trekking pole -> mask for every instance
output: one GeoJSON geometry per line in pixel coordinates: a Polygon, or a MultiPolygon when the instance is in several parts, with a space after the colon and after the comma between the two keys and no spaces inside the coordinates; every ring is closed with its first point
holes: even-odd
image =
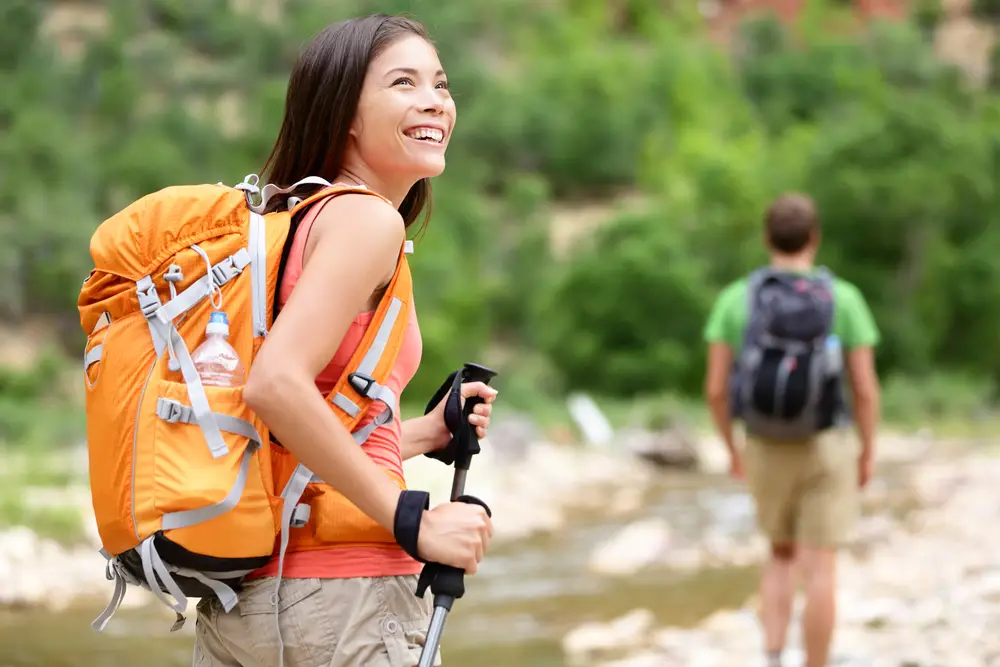
{"type": "MultiPolygon", "coordinates": [[[[487,383],[498,374],[494,371],[474,363],[467,363],[450,378],[450,392],[445,411],[445,420],[453,435],[453,441],[440,454],[435,452],[428,456],[446,461],[453,454],[455,468],[450,501],[473,503],[482,506],[490,517],[491,511],[482,500],[464,494],[466,478],[473,456],[481,451],[475,428],[468,420],[475,407],[485,401],[480,397],[467,398],[461,409],[461,383],[479,381],[487,383]]],[[[421,599],[429,586],[434,595],[434,610],[417,667],[431,667],[439,647],[446,618],[455,600],[464,596],[464,571],[458,568],[437,563],[426,563],[421,573],[415,594],[421,599]]],[[[442,396],[432,399],[430,408],[435,407],[442,396]]],[[[441,389],[449,389],[449,381],[441,389]]]]}

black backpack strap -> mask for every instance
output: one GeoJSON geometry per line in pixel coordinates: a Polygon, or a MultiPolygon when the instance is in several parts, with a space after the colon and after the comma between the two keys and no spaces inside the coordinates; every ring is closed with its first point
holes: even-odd
{"type": "Polygon", "coordinates": [[[832,291],[835,276],[829,268],[825,266],[819,266],[814,271],[812,277],[814,280],[818,280],[832,291]]]}
{"type": "Polygon", "coordinates": [[[744,347],[757,333],[756,328],[760,326],[759,305],[760,290],[769,279],[776,277],[779,273],[773,267],[763,266],[751,272],[747,279],[747,324],[744,331],[744,347]]]}
{"type": "Polygon", "coordinates": [[[835,292],[834,288],[835,282],[835,274],[830,269],[825,266],[821,266],[816,269],[815,278],[819,279],[826,288],[830,295],[832,302],[835,298],[835,292]]]}
{"type": "Polygon", "coordinates": [[[831,270],[825,266],[819,266],[812,277],[812,279],[819,281],[829,296],[829,305],[827,306],[828,322],[828,333],[832,333],[833,321],[835,314],[835,301],[836,297],[835,288],[835,276],[831,270]]]}

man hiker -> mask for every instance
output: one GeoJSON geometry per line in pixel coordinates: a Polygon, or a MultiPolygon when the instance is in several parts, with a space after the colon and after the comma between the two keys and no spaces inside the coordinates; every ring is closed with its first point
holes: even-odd
{"type": "Polygon", "coordinates": [[[715,424],[730,453],[732,478],[746,479],[755,504],[758,525],[770,541],[771,552],[760,583],[761,613],[768,667],[780,667],[799,573],[806,597],[803,628],[807,667],[826,667],[836,618],[836,554],[850,539],[858,511],[860,491],[873,475],[875,434],[879,413],[879,385],[872,352],[881,337],[865,299],[855,286],[813,265],[820,242],[819,218],[813,200],[801,194],[786,193],[773,202],[765,214],[765,238],[770,264],[727,286],[717,298],[703,333],[708,346],[706,396],[715,424]],[[850,436],[848,407],[842,389],[850,387],[853,417],[861,445],[850,436]],[[746,442],[738,448],[733,431],[734,420],[742,422],[746,442]]]}

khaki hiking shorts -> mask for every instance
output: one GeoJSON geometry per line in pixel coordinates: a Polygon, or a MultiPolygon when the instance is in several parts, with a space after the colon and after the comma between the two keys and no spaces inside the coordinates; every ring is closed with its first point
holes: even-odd
{"type": "MultiPolygon", "coordinates": [[[[417,576],[336,579],[283,579],[281,585],[278,622],[284,647],[284,667],[413,667],[418,664],[432,610],[431,594],[422,599],[414,595],[417,576]]],[[[248,582],[240,595],[240,602],[227,614],[216,598],[205,598],[198,605],[193,667],[278,667],[279,646],[272,598],[275,580],[272,576],[248,582]]],[[[439,651],[433,665],[441,665],[439,651]]]]}
{"type": "Polygon", "coordinates": [[[773,544],[795,544],[823,548],[839,548],[847,545],[852,537],[859,511],[858,464],[860,446],[849,429],[833,429],[802,443],[784,443],[771,442],[747,435],[744,456],[747,482],[755,503],[758,527],[773,544]]]}

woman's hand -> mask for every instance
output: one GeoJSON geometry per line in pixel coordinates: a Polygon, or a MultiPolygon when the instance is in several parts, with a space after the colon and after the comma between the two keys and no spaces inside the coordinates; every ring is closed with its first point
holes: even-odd
{"type": "MultiPolygon", "coordinates": [[[[402,424],[400,449],[403,460],[407,460],[413,457],[438,451],[447,447],[452,440],[452,435],[447,426],[444,416],[447,395],[430,412],[424,415],[405,420],[402,424]]],[[[473,414],[469,415],[469,423],[476,427],[477,439],[483,439],[486,435],[490,421],[493,401],[497,394],[496,390],[481,382],[472,382],[461,385],[461,393],[463,401],[467,398],[478,396],[483,398],[485,402],[475,407],[473,414]]]]}
{"type": "Polygon", "coordinates": [[[468,574],[475,574],[482,559],[488,548],[493,532],[493,524],[485,510],[479,505],[461,502],[444,502],[423,513],[418,538],[418,553],[425,560],[453,566],[463,570],[468,574]]]}
{"type": "MultiPolygon", "coordinates": [[[[492,404],[498,394],[497,390],[482,382],[469,382],[461,384],[461,393],[463,409],[466,399],[474,397],[481,397],[484,402],[476,406],[469,416],[469,423],[475,427],[478,439],[485,439],[491,419],[492,404]]],[[[438,424],[445,425],[445,406],[447,399],[447,394],[428,415],[438,424]]],[[[434,449],[439,449],[447,444],[450,439],[450,433],[447,439],[434,449]]]]}

